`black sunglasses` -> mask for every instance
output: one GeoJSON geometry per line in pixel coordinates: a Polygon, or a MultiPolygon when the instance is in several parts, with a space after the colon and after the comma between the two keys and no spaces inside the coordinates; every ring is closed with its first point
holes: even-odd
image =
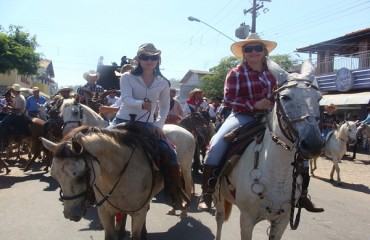
{"type": "Polygon", "coordinates": [[[139,59],[145,61],[152,60],[150,61],[155,61],[159,60],[159,55],[147,55],[144,54],[140,55],[139,59]]]}
{"type": "Polygon", "coordinates": [[[265,48],[263,47],[265,46],[260,45],[256,45],[258,46],[245,46],[244,48],[244,52],[246,53],[250,53],[254,50],[257,52],[263,52],[265,48]]]}

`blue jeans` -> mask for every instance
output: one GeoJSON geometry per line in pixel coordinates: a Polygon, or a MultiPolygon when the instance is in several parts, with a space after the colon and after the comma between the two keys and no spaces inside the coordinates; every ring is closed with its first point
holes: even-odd
{"type": "MultiPolygon", "coordinates": [[[[160,152],[168,152],[169,154],[169,164],[172,165],[179,165],[178,161],[177,160],[177,155],[175,150],[172,146],[168,141],[167,139],[158,139],[159,146],[158,147],[160,152]]],[[[122,119],[115,117],[108,128],[109,129],[113,128],[115,126],[120,124],[127,123],[129,120],[122,119]]],[[[154,124],[152,123],[146,122],[148,123],[138,121],[134,123],[144,126],[145,126],[149,129],[153,130],[154,128],[154,124]]]]}
{"type": "Polygon", "coordinates": [[[224,140],[224,135],[234,129],[238,127],[246,124],[254,120],[254,117],[248,115],[244,115],[236,112],[236,113],[232,112],[228,117],[217,132],[213,137],[210,146],[210,148],[205,158],[205,164],[212,166],[219,166],[220,163],[227,149],[229,143],[224,140]]]}

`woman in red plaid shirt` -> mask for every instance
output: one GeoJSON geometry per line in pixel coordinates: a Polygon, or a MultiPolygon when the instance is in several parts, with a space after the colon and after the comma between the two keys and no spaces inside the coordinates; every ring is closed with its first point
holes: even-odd
{"type": "Polygon", "coordinates": [[[234,55],[243,59],[243,62],[235,68],[230,70],[226,78],[224,86],[224,102],[226,106],[232,109],[232,112],[226,120],[213,138],[205,160],[202,183],[202,194],[199,200],[198,208],[201,210],[210,210],[212,201],[212,195],[217,180],[213,174],[214,170],[218,167],[221,160],[227,148],[228,144],[224,139],[225,134],[238,127],[246,124],[254,120],[254,114],[273,108],[273,90],[276,84],[276,79],[269,70],[266,63],[266,59],[269,53],[277,46],[277,42],[263,40],[256,34],[252,32],[245,40],[237,42],[231,45],[231,50],[234,55]]]}

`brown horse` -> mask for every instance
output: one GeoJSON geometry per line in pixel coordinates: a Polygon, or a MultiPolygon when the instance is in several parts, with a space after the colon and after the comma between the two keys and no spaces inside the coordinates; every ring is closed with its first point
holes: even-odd
{"type": "MultiPolygon", "coordinates": [[[[25,171],[29,170],[30,166],[36,159],[36,158],[40,156],[43,148],[40,138],[41,137],[45,136],[44,127],[45,121],[38,118],[33,118],[29,125],[30,132],[31,134],[29,135],[25,133],[19,133],[15,131],[12,127],[9,132],[9,139],[10,145],[17,144],[20,146],[24,143],[28,143],[29,150],[32,157],[29,161],[24,170],[25,171]]],[[[1,159],[1,163],[6,166],[7,173],[11,172],[5,159],[1,159]]],[[[47,172],[50,165],[49,160],[46,165],[45,169],[47,172]]],[[[18,147],[18,151],[20,151],[20,147],[18,147]]]]}
{"type": "Polygon", "coordinates": [[[200,170],[203,164],[201,163],[200,156],[202,156],[202,163],[206,154],[206,150],[211,138],[214,134],[214,128],[213,123],[210,122],[210,117],[208,111],[202,111],[200,112],[191,112],[190,114],[180,121],[179,125],[186,129],[193,134],[196,142],[196,146],[194,156],[193,170],[196,174],[200,170]]]}

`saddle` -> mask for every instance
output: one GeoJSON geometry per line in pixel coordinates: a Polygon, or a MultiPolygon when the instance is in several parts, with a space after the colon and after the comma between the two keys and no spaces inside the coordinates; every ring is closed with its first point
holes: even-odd
{"type": "Polygon", "coordinates": [[[247,124],[234,129],[224,136],[224,140],[230,143],[226,152],[217,171],[219,176],[223,176],[228,175],[239,160],[241,155],[252,142],[255,141],[259,142],[262,141],[265,131],[266,127],[265,123],[261,121],[263,117],[259,117],[251,122],[247,124]]]}

